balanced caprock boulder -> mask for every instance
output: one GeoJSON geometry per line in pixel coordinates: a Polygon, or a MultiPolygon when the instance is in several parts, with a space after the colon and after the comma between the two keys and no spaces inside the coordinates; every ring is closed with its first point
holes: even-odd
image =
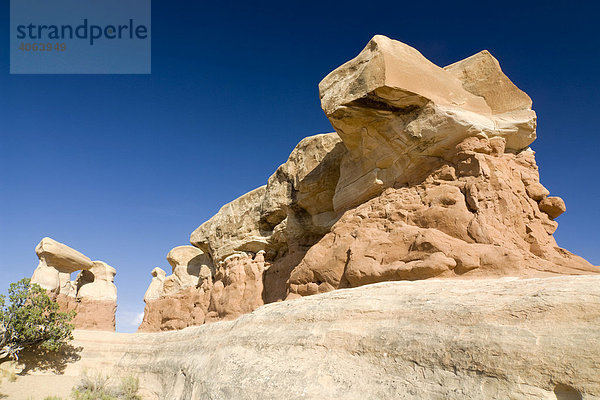
{"type": "Polygon", "coordinates": [[[108,330],[115,330],[115,315],[117,303],[117,291],[114,281],[116,269],[101,261],[94,261],[77,251],[46,236],[36,247],[36,253],[39,259],[39,263],[32,276],[31,282],[38,284],[48,292],[59,304],[63,311],[75,310],[77,314],[73,322],[77,329],[108,330]],[[71,273],[80,271],[75,280],[70,279],[71,273]]]}

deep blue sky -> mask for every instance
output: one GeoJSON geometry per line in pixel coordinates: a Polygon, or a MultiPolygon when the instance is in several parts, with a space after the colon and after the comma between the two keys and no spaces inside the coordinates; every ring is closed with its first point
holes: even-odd
{"type": "Polygon", "coordinates": [[[598,7],[571,2],[377,2],[252,2],[154,1],[152,15],[152,76],[110,76],[9,75],[8,2],[3,2],[0,26],[5,45],[0,48],[0,274],[2,290],[11,282],[31,275],[38,262],[33,247],[46,235],[117,268],[119,299],[118,329],[127,332],[136,328],[127,323],[143,310],[142,298],[155,265],[170,271],[165,255],[174,246],[188,244],[190,232],[216,212],[225,203],[262,184],[303,137],[333,130],[320,108],[317,84],[327,73],[356,55],[374,34],[383,34],[411,45],[441,67],[486,49],[498,58],[506,74],[532,97],[538,116],[538,139],[534,144],[544,186],[567,202],[568,212],[559,218],[558,244],[600,265],[599,165],[600,127],[600,40],[598,7]]]}

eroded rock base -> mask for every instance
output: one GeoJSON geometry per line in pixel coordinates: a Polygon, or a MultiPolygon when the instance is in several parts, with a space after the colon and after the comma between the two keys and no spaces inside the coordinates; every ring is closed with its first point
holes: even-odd
{"type": "Polygon", "coordinates": [[[61,311],[69,311],[73,310],[77,313],[72,322],[75,325],[76,329],[89,330],[114,331],[116,327],[116,323],[115,316],[117,305],[116,301],[108,300],[96,300],[84,298],[76,298],[72,296],[60,295],[54,295],[50,295],[58,302],[61,311]]]}
{"type": "Polygon", "coordinates": [[[549,191],[540,184],[538,171],[533,152],[529,150],[516,153],[504,153],[504,138],[469,138],[459,144],[443,158],[433,159],[430,173],[420,184],[386,189],[383,194],[347,212],[319,242],[313,246],[292,273],[289,281],[290,295],[307,295],[336,289],[392,280],[417,280],[435,277],[452,278],[466,278],[498,276],[519,276],[523,277],[599,273],[599,268],[559,247],[552,236],[558,225],[553,219],[557,215],[544,212],[543,204],[554,197],[548,197],[549,191]]]}

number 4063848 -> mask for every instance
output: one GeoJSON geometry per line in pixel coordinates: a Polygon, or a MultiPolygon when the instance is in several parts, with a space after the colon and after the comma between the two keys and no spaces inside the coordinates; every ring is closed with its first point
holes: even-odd
{"type": "Polygon", "coordinates": [[[22,42],[19,46],[19,50],[24,51],[59,51],[61,52],[66,50],[66,43],[26,43],[22,42]]]}

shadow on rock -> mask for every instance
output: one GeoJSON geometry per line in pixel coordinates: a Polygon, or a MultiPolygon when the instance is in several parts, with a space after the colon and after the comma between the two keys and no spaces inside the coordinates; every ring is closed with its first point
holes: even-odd
{"type": "Polygon", "coordinates": [[[58,374],[63,373],[68,364],[76,362],[81,359],[80,353],[83,349],[83,347],[77,347],[70,345],[65,345],[61,351],[57,352],[51,352],[40,350],[35,350],[23,351],[19,361],[25,365],[24,369],[18,375],[26,375],[31,371],[46,371],[58,374]]]}

